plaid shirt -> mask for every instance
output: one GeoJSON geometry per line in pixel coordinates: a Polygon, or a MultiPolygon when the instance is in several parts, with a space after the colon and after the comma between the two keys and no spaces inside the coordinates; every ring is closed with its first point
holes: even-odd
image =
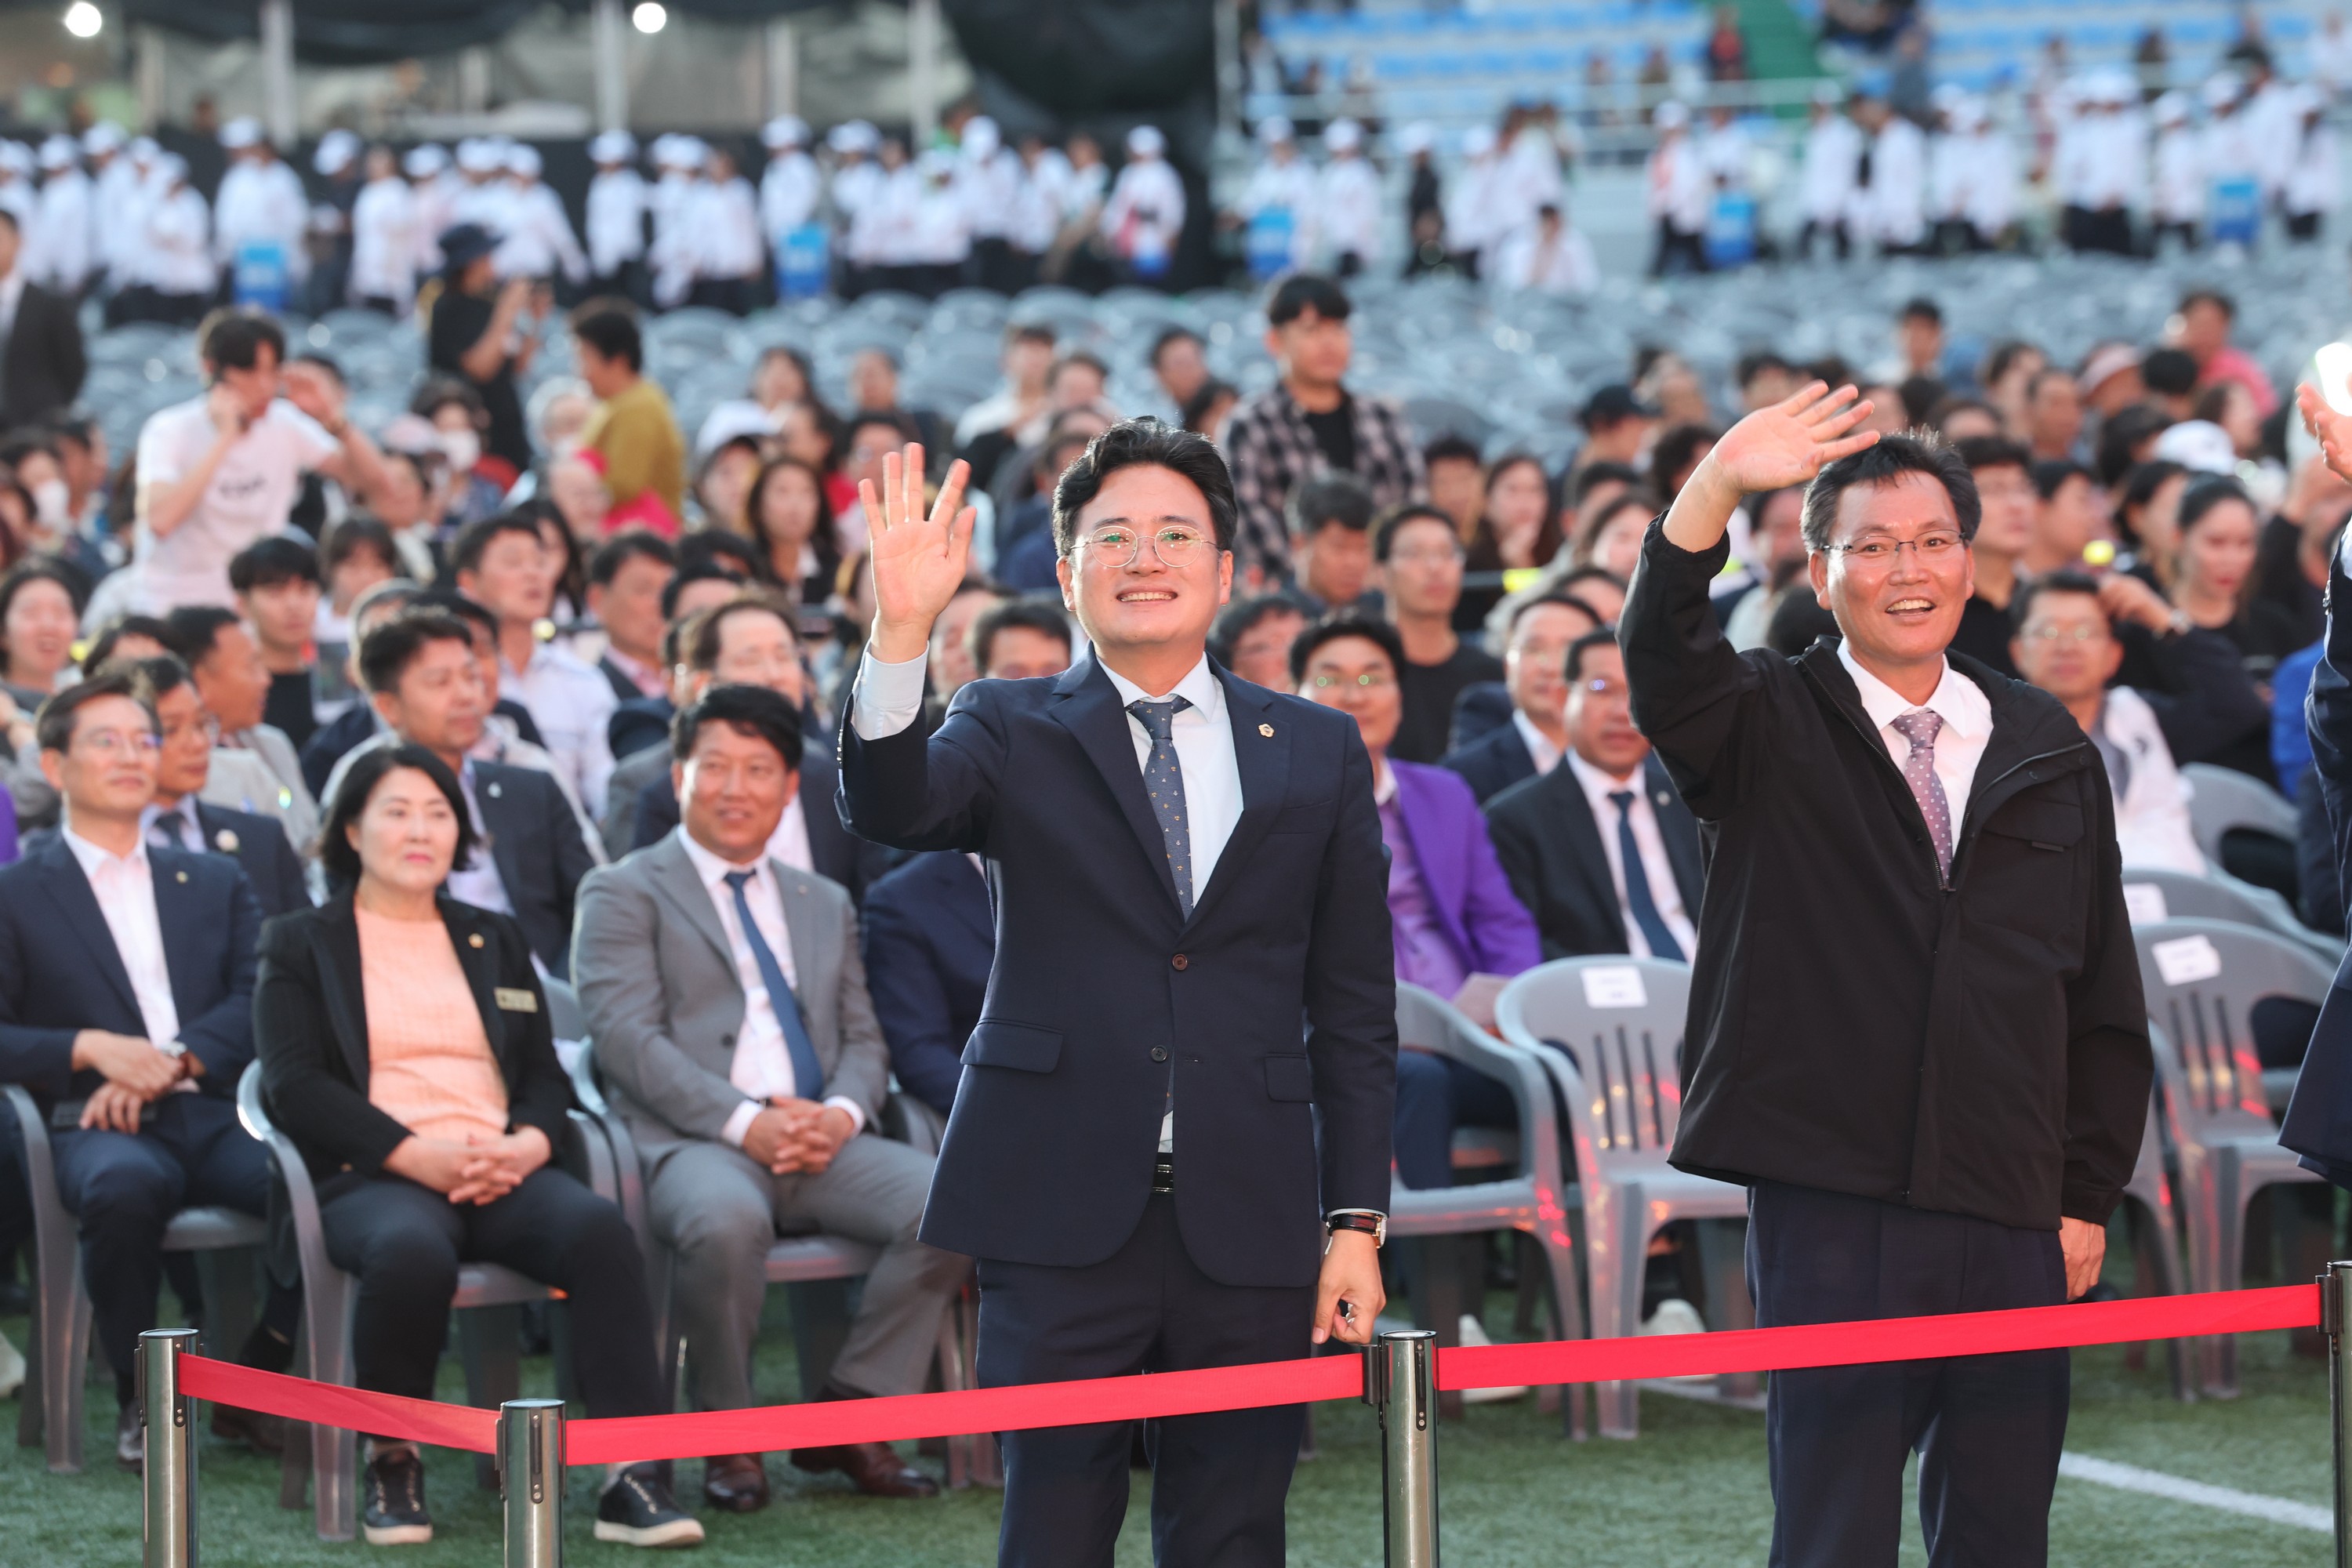
{"type": "MultiPolygon", "coordinates": [[[[1291,565],[1285,506],[1298,480],[1329,468],[1299,405],[1279,382],[1275,386],[1241,403],[1232,414],[1223,441],[1238,501],[1237,573],[1255,564],[1264,569],[1269,585],[1289,574],[1291,565]]],[[[1354,473],[1370,486],[1379,510],[1426,497],[1426,474],[1417,438],[1400,409],[1386,401],[1352,394],[1349,397],[1355,444],[1354,473]]]]}

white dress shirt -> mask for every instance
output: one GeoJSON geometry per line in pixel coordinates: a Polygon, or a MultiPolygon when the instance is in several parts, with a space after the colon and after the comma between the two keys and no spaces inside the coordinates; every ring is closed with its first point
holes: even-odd
{"type": "MultiPolygon", "coordinates": [[[[1224,692],[1204,656],[1168,695],[1182,696],[1191,705],[1175,715],[1170,728],[1184,790],[1192,885],[1192,899],[1196,906],[1238,821],[1243,806],[1243,794],[1224,692]]],[[[852,723],[861,739],[882,740],[908,729],[920,710],[924,658],[886,664],[868,652],[864,655],[853,700],[852,723]]],[[[1104,665],[1122,708],[1134,701],[1160,700],[1104,665]]],[[[1154,744],[1150,733],[1132,713],[1128,715],[1139,777],[1154,744]]],[[[1160,1149],[1172,1148],[1172,1110],[1163,1120],[1160,1149]]]]}
{"type": "Polygon", "coordinates": [[[1893,720],[1921,706],[1938,714],[1945,721],[1933,744],[1935,769],[1948,800],[1957,848],[1973,779],[1990,737],[1992,722],[1990,701],[1980,688],[1946,663],[1940,683],[1926,703],[1914,705],[1861,666],[1853,658],[1843,638],[1838,650],[1840,659],[1856,684],[1862,705],[1899,771],[1907,763],[1912,750],[1909,741],[1893,726],[1893,720]]]}
{"type": "MultiPolygon", "coordinates": [[[[800,985],[779,885],[766,857],[749,868],[731,864],[696,842],[682,826],[673,831],[709,892],[727,938],[744,1001],[744,1019],[736,1039],[729,1081],[747,1096],[722,1128],[723,1138],[739,1148],[751,1122],[772,1099],[799,1097],[784,1033],[758,963],[740,924],[734,891],[725,880],[732,871],[752,871],[743,891],[760,933],[789,984],[797,990],[800,985]]],[[[844,1110],[853,1121],[853,1135],[865,1125],[864,1110],[854,1100],[832,1095],[822,1103],[844,1110]]]]}
{"type": "Polygon", "coordinates": [[[614,767],[606,731],[618,702],[606,678],[555,643],[535,643],[528,666],[518,673],[501,660],[500,691],[527,708],[555,763],[555,771],[593,816],[600,817],[605,808],[605,789],[614,767]]]}
{"type": "MultiPolygon", "coordinates": [[[[76,835],[68,819],[62,837],[86,876],[131,984],[148,1041],[160,1046],[178,1039],[180,1024],[171,984],[153,885],[153,876],[143,837],[127,855],[117,855],[76,835]]],[[[180,1088],[195,1087],[184,1081],[180,1088]]]]}
{"type": "Polygon", "coordinates": [[[1627,900],[1625,870],[1617,829],[1619,813],[1610,795],[1629,791],[1633,795],[1627,815],[1654,906],[1688,963],[1695,955],[1698,938],[1690,911],[1685,908],[1648,785],[1645,769],[1638,768],[1622,779],[1612,776],[1571,751],[1563,757],[1588,799],[1607,861],[1630,953],[1637,957],[1656,957],[1627,900]]]}
{"type": "MultiPolygon", "coordinates": [[[[515,911],[488,845],[478,837],[469,862],[463,866],[453,866],[444,883],[450,898],[473,906],[510,915],[515,911]]],[[[470,757],[460,769],[459,780],[469,819],[478,826],[483,820],[476,789],[476,773],[470,757]]]]}
{"type": "Polygon", "coordinates": [[[1534,763],[1537,776],[1547,776],[1562,758],[1562,748],[1556,744],[1524,714],[1515,707],[1510,719],[1534,763]]]}

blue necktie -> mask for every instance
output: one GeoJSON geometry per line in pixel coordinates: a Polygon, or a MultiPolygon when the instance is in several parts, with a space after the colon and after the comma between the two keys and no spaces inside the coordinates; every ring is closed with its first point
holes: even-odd
{"type": "Polygon", "coordinates": [[[1187,699],[1176,697],[1160,701],[1136,700],[1127,708],[1152,737],[1152,748],[1143,768],[1144,783],[1163,835],[1166,852],[1181,912],[1189,919],[1193,904],[1188,821],[1182,776],[1172,742],[1172,721],[1176,713],[1192,706],[1187,699]]]}
{"type": "Polygon", "coordinates": [[[1632,791],[1616,791],[1608,795],[1618,811],[1617,835],[1628,907],[1654,957],[1671,962],[1684,962],[1686,956],[1667,926],[1654,900],[1638,843],[1630,823],[1630,808],[1636,796],[1632,791]]]}
{"type": "Polygon", "coordinates": [[[745,890],[755,871],[729,871],[724,879],[733,891],[740,929],[751,951],[784,1038],[794,1078],[795,1096],[813,1100],[823,1099],[824,1070],[808,1036],[795,994],[752,914],[745,890]]]}

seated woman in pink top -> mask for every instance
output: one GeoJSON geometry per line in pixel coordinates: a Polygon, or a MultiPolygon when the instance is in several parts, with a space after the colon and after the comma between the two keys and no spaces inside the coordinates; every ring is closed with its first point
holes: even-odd
{"type": "MultiPolygon", "coordinates": [[[[270,1116],[299,1146],[317,1188],[329,1258],[360,1280],[352,1336],[359,1388],[430,1399],[460,1261],[495,1261],[566,1292],[579,1393],[592,1417],[665,1414],[640,1252],[618,1209],[549,1161],[565,1133],[569,1093],[528,943],[511,917],[456,901],[441,892],[451,867],[477,844],[459,780],[429,751],[404,745],[362,755],[345,776],[322,836],[321,858],[336,893],[323,907],[289,913],[265,925],[256,994],[256,1044],[270,1116]]],[[[614,1467],[598,1503],[596,1537],[646,1547],[701,1541],[701,1526],[674,1502],[667,1461],[614,1467]]],[[[369,1441],[363,1527],[372,1544],[429,1541],[420,1456],[406,1441],[369,1441]]]]}

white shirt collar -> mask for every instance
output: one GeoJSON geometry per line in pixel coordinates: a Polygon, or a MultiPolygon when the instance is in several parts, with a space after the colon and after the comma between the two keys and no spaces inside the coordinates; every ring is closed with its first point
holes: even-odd
{"type": "Polygon", "coordinates": [[[1845,638],[1838,640],[1838,658],[1855,683],[1862,705],[1874,726],[1884,731],[1898,716],[1921,707],[1936,712],[1958,737],[1969,741],[1981,740],[1990,734],[1992,722],[1990,701],[1980,688],[1945,661],[1942,677],[1935,691],[1924,704],[1913,704],[1854,660],[1845,638]]]}
{"type": "Polygon", "coordinates": [[[1638,765],[1633,773],[1622,779],[1615,778],[1584,759],[1571,748],[1562,753],[1562,763],[1570,769],[1598,816],[1605,805],[1613,813],[1608,798],[1612,794],[1629,791],[1638,798],[1646,795],[1647,784],[1644,768],[1638,765]]]}
{"type": "Polygon", "coordinates": [[[1539,730],[1530,719],[1515,706],[1512,712],[1512,722],[1539,774],[1549,773],[1563,756],[1563,749],[1539,730]]]}
{"type": "Polygon", "coordinates": [[[144,875],[152,875],[143,837],[135,839],[129,854],[118,855],[84,838],[73,830],[69,818],[61,829],[62,837],[80,866],[86,877],[95,879],[102,868],[110,865],[121,865],[133,868],[144,875]]]}
{"type": "MultiPolygon", "coordinates": [[[[1190,672],[1176,684],[1170,695],[1183,696],[1203,718],[1213,718],[1223,712],[1223,684],[1217,680],[1205,652],[1190,672]]],[[[1155,697],[1103,663],[1101,668],[1118,692],[1122,709],[1138,700],[1164,700],[1165,697],[1155,697]]]]}
{"type": "Polygon", "coordinates": [[[756,880],[767,873],[768,857],[763,852],[748,865],[738,865],[729,861],[701,845],[691,837],[681,824],[673,831],[694,866],[700,880],[712,890],[723,889],[726,876],[738,871],[751,871],[756,880]]]}
{"type": "Polygon", "coordinates": [[[1398,792],[1398,784],[1393,764],[1388,763],[1383,758],[1383,764],[1378,769],[1375,788],[1375,806],[1384,806],[1395,798],[1398,792]]]}

